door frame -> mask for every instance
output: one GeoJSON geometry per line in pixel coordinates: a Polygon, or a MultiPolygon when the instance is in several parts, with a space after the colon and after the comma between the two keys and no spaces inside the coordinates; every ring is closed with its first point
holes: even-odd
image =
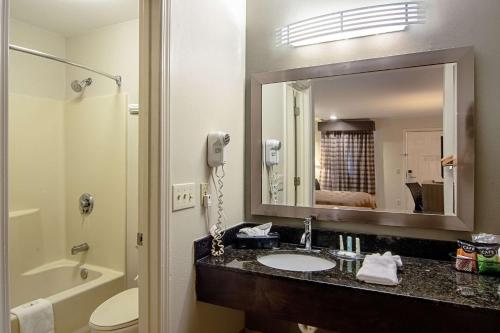
{"type": "Polygon", "coordinates": [[[170,8],[171,0],[140,0],[140,86],[139,143],[139,225],[138,230],[143,236],[143,245],[139,247],[139,329],[141,333],[157,332],[166,333],[168,329],[169,316],[168,305],[169,294],[168,271],[169,246],[168,239],[169,213],[171,200],[168,186],[170,179],[169,156],[170,135],[169,126],[169,98],[170,8]]]}
{"type": "Polygon", "coordinates": [[[7,173],[8,169],[7,150],[8,107],[8,44],[9,36],[8,31],[9,19],[9,4],[8,0],[1,0],[0,9],[0,109],[0,205],[0,214],[1,218],[0,225],[0,331],[10,333],[9,287],[8,286],[8,191],[8,182],[7,173]]]}
{"type": "MultiPolygon", "coordinates": [[[[170,177],[169,171],[169,121],[168,98],[169,84],[168,80],[170,16],[170,0],[139,0],[140,32],[140,101],[141,109],[139,119],[139,232],[143,232],[143,246],[139,246],[139,286],[140,290],[139,305],[140,320],[139,321],[140,333],[159,332],[166,333],[169,320],[168,301],[169,290],[167,265],[168,259],[168,220],[170,208],[170,194],[167,190],[170,177]]],[[[0,0],[0,186],[0,331],[10,333],[10,315],[8,289],[8,172],[7,145],[8,131],[8,86],[9,0],[0,0]]]]}

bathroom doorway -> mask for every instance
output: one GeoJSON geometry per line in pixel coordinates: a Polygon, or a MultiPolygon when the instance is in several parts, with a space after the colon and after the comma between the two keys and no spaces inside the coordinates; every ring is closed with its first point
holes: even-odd
{"type": "MultiPolygon", "coordinates": [[[[161,303],[149,295],[160,293],[160,271],[155,268],[150,276],[150,267],[163,257],[159,250],[160,243],[149,236],[150,232],[161,231],[160,216],[151,216],[152,200],[160,201],[160,191],[151,190],[144,176],[164,162],[153,157],[161,147],[150,148],[151,140],[156,141],[161,135],[161,129],[150,130],[150,118],[161,114],[160,83],[142,70],[147,67],[160,73],[161,63],[153,61],[162,53],[164,37],[156,38],[163,29],[165,11],[154,12],[153,8],[163,8],[164,1],[133,0],[71,1],[2,0],[2,19],[1,88],[2,116],[2,198],[0,208],[3,218],[0,235],[3,241],[0,253],[1,310],[0,323],[3,331],[21,332],[20,318],[13,309],[38,303],[50,304],[53,320],[51,324],[57,333],[79,333],[109,329],[100,321],[92,329],[92,314],[104,303],[119,294],[140,286],[140,332],[156,331],[162,307],[151,308],[150,303],[161,303]],[[139,162],[139,155],[148,157],[139,162]]],[[[139,300],[135,295],[136,307],[139,300]]]]}

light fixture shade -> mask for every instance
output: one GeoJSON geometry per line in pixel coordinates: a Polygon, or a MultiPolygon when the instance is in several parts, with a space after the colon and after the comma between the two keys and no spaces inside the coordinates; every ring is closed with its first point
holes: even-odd
{"type": "Polygon", "coordinates": [[[276,36],[277,46],[290,45],[295,47],[352,38],[391,32],[400,31],[406,29],[409,25],[423,23],[425,20],[423,8],[421,2],[403,2],[365,7],[327,14],[307,19],[293,23],[281,28],[277,29],[276,36]]]}

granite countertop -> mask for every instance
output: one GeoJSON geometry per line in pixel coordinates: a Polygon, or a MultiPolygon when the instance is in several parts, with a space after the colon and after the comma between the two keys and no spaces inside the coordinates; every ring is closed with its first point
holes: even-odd
{"type": "Polygon", "coordinates": [[[275,269],[260,264],[257,260],[259,256],[276,253],[290,253],[295,247],[285,243],[280,249],[270,250],[243,250],[227,247],[223,258],[218,258],[211,256],[207,256],[196,261],[197,265],[250,274],[275,277],[285,279],[300,280],[335,287],[348,288],[417,299],[440,303],[447,303],[456,306],[497,311],[500,315],[500,277],[488,276],[465,273],[456,271],[450,261],[445,261],[408,257],[402,257],[403,263],[403,269],[398,273],[401,283],[397,286],[383,286],[365,283],[357,280],[355,274],[362,265],[362,261],[349,261],[337,259],[331,255],[327,249],[322,249],[320,253],[316,255],[336,262],[336,267],[326,271],[302,273],[275,269]]]}

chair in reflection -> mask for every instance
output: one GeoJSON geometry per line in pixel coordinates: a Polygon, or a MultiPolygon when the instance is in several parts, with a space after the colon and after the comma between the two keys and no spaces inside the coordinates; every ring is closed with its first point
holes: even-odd
{"type": "Polygon", "coordinates": [[[439,214],[444,214],[444,183],[439,181],[431,181],[427,182],[422,182],[422,205],[424,213],[439,214]]]}
{"type": "Polygon", "coordinates": [[[422,213],[423,211],[422,189],[422,186],[417,182],[414,182],[410,183],[406,183],[406,185],[409,189],[413,198],[415,204],[414,213],[422,213]]]}

